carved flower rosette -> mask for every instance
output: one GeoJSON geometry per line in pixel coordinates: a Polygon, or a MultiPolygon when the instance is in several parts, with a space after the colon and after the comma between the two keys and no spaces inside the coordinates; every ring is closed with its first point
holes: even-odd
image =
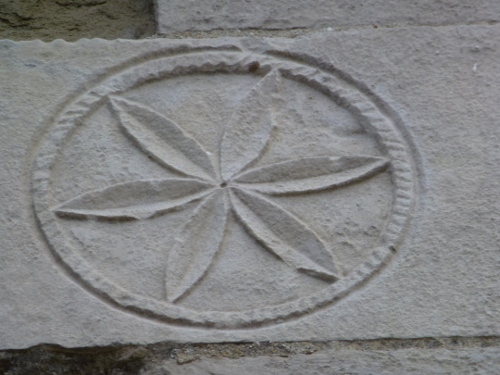
{"type": "Polygon", "coordinates": [[[387,261],[396,249],[413,203],[413,175],[410,154],[396,122],[375,104],[367,93],[329,71],[293,60],[220,49],[175,55],[129,64],[66,106],[44,140],[35,163],[33,178],[35,211],[41,227],[57,259],[83,285],[112,303],[153,318],[184,323],[230,327],[269,323],[295,316],[339,299],[365,281],[387,261]]]}

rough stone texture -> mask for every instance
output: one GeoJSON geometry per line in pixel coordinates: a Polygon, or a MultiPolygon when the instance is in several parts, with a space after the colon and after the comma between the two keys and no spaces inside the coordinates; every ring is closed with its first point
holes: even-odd
{"type": "Polygon", "coordinates": [[[166,34],[178,32],[235,29],[271,29],[330,28],[366,26],[425,25],[471,24],[484,22],[493,23],[499,22],[500,6],[498,2],[486,0],[470,1],[451,0],[447,1],[421,0],[416,1],[380,0],[365,2],[355,2],[348,0],[301,0],[297,1],[279,0],[270,1],[256,0],[242,0],[230,1],[214,0],[204,1],[156,0],[158,32],[166,34]]]}
{"type": "Polygon", "coordinates": [[[24,40],[37,39],[48,41],[55,39],[61,39],[72,41],[82,38],[96,38],[113,39],[117,38],[132,39],[144,38],[155,33],[153,4],[151,0],[45,0],[41,1],[31,0],[0,0],[0,39],[24,40]]]}
{"type": "MultiPolygon", "coordinates": [[[[206,41],[81,41],[77,43],[0,42],[0,56],[2,132],[1,141],[0,312],[0,349],[15,349],[47,342],[72,347],[117,343],[258,341],[499,335],[500,325],[498,226],[499,214],[498,86],[500,26],[449,26],[320,33],[294,39],[225,39],[206,41]],[[207,185],[205,200],[182,201],[188,194],[198,194],[207,185]],[[235,189],[234,184],[253,184],[249,192],[235,189]],[[225,222],[230,223],[228,233],[219,231],[225,222]]],[[[489,350],[463,355],[470,364],[489,350]]],[[[425,354],[404,352],[424,366],[425,354]]]]}
{"type": "Polygon", "coordinates": [[[267,357],[253,358],[244,358],[236,360],[220,359],[203,360],[181,366],[171,363],[151,369],[147,369],[142,373],[151,375],[162,374],[194,375],[207,373],[208,374],[228,375],[237,374],[247,375],[262,374],[277,375],[300,374],[316,375],[327,374],[372,375],[407,374],[491,374],[495,374],[500,365],[500,351],[497,347],[490,349],[460,350],[455,351],[443,350],[428,351],[422,350],[406,350],[383,352],[374,351],[370,352],[332,352],[324,354],[298,355],[291,358],[271,358],[267,357]]]}
{"type": "Polygon", "coordinates": [[[87,375],[102,374],[126,375],[139,374],[147,375],[192,374],[356,374],[496,374],[499,363],[499,338],[479,337],[475,338],[419,339],[392,339],[365,341],[307,342],[198,344],[185,345],[160,343],[143,346],[118,346],[102,348],[66,348],[50,345],[43,345],[24,350],[0,351],[0,372],[4,375],[45,374],[57,375],[64,374],[83,374],[87,375]]]}

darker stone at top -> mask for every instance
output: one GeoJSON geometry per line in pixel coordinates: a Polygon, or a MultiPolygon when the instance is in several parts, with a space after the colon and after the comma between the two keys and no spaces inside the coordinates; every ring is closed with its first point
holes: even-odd
{"type": "Polygon", "coordinates": [[[25,40],[40,39],[44,41],[49,41],[55,39],[63,39],[69,41],[74,41],[82,38],[125,39],[140,39],[151,35],[155,33],[153,0],[46,0],[42,1],[20,0],[0,0],[0,39],[25,40]]]}

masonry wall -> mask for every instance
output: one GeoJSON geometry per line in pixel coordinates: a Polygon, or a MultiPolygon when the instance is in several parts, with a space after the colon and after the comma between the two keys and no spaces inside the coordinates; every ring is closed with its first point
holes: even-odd
{"type": "MultiPolygon", "coordinates": [[[[46,310],[27,312],[23,306],[22,288],[4,286],[4,311],[18,311],[23,317],[32,315],[40,335],[17,338],[8,325],[30,326],[31,322],[19,323],[14,313],[0,315],[0,375],[47,374],[142,374],[146,375],[219,374],[496,374],[500,372],[500,286],[496,277],[500,272],[498,240],[498,169],[498,109],[492,104],[499,92],[491,84],[499,80],[498,62],[500,55],[500,3],[496,1],[408,1],[406,5],[396,1],[353,2],[349,1],[233,1],[209,1],[205,2],[134,0],[0,0],[0,37],[3,41],[4,83],[0,83],[7,104],[12,92],[30,92],[9,75],[22,70],[15,64],[35,67],[22,42],[39,39],[48,43],[58,39],[76,43],[58,50],[69,61],[72,47],[85,49],[82,38],[101,38],[113,43],[117,39],[136,40],[124,47],[148,55],[165,44],[187,40],[179,49],[196,49],[199,43],[234,43],[244,47],[255,43],[254,50],[293,45],[296,50],[306,46],[300,40],[311,40],[309,52],[324,56],[324,69],[331,49],[323,55],[322,47],[331,42],[342,56],[359,53],[355,69],[365,83],[355,85],[371,93],[380,91],[417,135],[411,152],[424,151],[414,175],[426,174],[431,182],[419,185],[419,201],[427,203],[414,213],[414,219],[441,214],[450,220],[434,237],[429,235],[429,252],[420,258],[431,224],[409,232],[417,245],[408,245],[386,265],[392,271],[403,263],[408,276],[381,282],[376,271],[374,277],[380,285],[375,292],[382,302],[363,297],[364,286],[353,291],[363,296],[352,298],[359,306],[377,306],[373,314],[352,307],[367,324],[341,316],[338,321],[348,322],[347,327],[329,330],[337,321],[301,326],[296,333],[283,328],[266,339],[265,326],[248,326],[250,340],[237,330],[210,337],[210,328],[202,327],[200,335],[176,333],[175,340],[152,329],[147,338],[139,328],[137,340],[123,333],[127,323],[113,327],[118,333],[116,342],[93,331],[81,341],[75,335],[61,340],[55,328],[57,323],[46,310]],[[383,39],[376,33],[382,33],[402,48],[389,48],[387,62],[383,55],[383,39]],[[436,88],[420,88],[428,70],[431,77],[427,82],[436,88]],[[406,68],[416,66],[414,77],[408,68],[403,72],[398,70],[403,64],[406,68]],[[442,197],[449,191],[456,191],[458,198],[442,197]],[[447,152],[440,154],[438,144],[447,144],[447,152]],[[304,339],[312,331],[326,335],[304,339]],[[392,293],[405,296],[397,301],[389,299],[392,293]],[[412,312],[422,320],[412,326],[412,312]],[[404,94],[412,90],[416,92],[417,100],[404,94]],[[368,46],[380,46],[376,56],[368,46]],[[433,305],[445,313],[433,315],[433,305]],[[464,218],[457,213],[470,212],[472,217],[464,218]],[[452,88],[447,93],[445,85],[445,76],[452,88]],[[441,205],[439,210],[432,210],[437,201],[441,205]],[[387,306],[386,300],[394,302],[396,307],[387,306]],[[42,314],[42,323],[37,321],[38,312],[42,314]],[[453,239],[459,239],[460,244],[451,244],[453,239]],[[6,342],[22,343],[11,347],[6,342]],[[7,52],[13,45],[17,52],[7,52]]],[[[82,71],[96,79],[103,73],[92,67],[89,56],[95,46],[103,66],[112,70],[103,41],[91,41],[82,71]]],[[[2,120],[14,129],[14,111],[6,104],[2,120]]],[[[10,281],[10,248],[0,248],[6,258],[3,272],[10,281]]],[[[12,212],[5,208],[1,218],[7,229],[12,212]]],[[[68,83],[68,93],[84,87],[85,83],[68,83]]],[[[65,313],[74,319],[78,315],[71,306],[65,313]]],[[[10,143],[9,132],[0,135],[5,145],[10,143]]],[[[6,174],[13,170],[8,159],[4,158],[6,174]]],[[[11,189],[1,186],[6,202],[11,189]]],[[[89,317],[92,311],[82,308],[82,313],[89,317]]],[[[57,41],[46,48],[59,49],[57,41]]],[[[247,70],[257,70],[260,66],[253,64],[247,70]]],[[[77,68],[68,77],[80,75],[77,68]]],[[[65,328],[73,333],[81,328],[65,328]]],[[[42,60],[43,50],[35,55],[42,60]]],[[[57,85],[65,86],[62,77],[57,85]]],[[[126,61],[124,54],[116,58],[126,61]]]]}

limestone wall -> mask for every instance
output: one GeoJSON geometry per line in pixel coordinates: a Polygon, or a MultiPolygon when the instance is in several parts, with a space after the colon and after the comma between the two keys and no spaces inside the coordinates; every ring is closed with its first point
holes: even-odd
{"type": "Polygon", "coordinates": [[[76,0],[16,1],[0,0],[0,375],[49,374],[194,374],[500,374],[500,123],[500,89],[500,2],[493,0],[469,1],[278,1],[76,0]]]}

